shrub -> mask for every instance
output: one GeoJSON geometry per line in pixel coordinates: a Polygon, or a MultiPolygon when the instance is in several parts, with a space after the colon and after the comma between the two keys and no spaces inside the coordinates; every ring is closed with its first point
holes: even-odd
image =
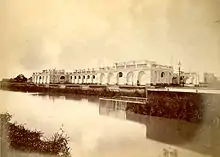
{"type": "Polygon", "coordinates": [[[32,131],[27,129],[22,125],[21,125],[14,123],[10,123],[9,120],[10,122],[12,116],[10,114],[6,113],[4,114],[0,114],[1,120],[4,124],[2,124],[8,127],[8,137],[9,147],[15,149],[23,151],[32,152],[44,153],[53,155],[64,156],[70,156],[70,148],[66,145],[68,145],[69,137],[66,136],[68,135],[64,135],[64,131],[60,128],[61,132],[57,132],[53,134],[53,136],[49,138],[43,137],[43,133],[39,131],[32,131]]]}

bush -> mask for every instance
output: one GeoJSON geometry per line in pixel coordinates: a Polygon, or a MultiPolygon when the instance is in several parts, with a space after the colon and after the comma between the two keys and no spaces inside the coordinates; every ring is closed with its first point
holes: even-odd
{"type": "Polygon", "coordinates": [[[5,124],[8,128],[8,137],[9,147],[15,149],[23,151],[32,152],[44,153],[53,155],[64,156],[70,156],[70,148],[66,145],[68,145],[69,138],[65,135],[64,136],[64,132],[61,128],[61,133],[57,132],[52,137],[48,138],[43,137],[43,133],[39,131],[32,131],[27,129],[22,125],[21,125],[14,123],[10,123],[9,120],[10,122],[12,116],[10,114],[6,113],[4,114],[0,114],[1,120],[1,122],[5,122],[5,124]]]}

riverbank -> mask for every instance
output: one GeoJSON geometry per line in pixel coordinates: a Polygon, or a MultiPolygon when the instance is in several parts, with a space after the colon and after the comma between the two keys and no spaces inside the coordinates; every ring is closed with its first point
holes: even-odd
{"type": "Polygon", "coordinates": [[[64,84],[60,84],[40,85],[24,83],[1,83],[1,87],[0,88],[3,90],[18,91],[34,93],[38,92],[39,93],[52,93],[67,94],[82,95],[86,95],[104,97],[126,96],[144,97],[146,96],[145,91],[145,87],[137,86],[138,87],[128,86],[114,86],[94,85],[86,85],[68,84],[62,85],[64,84]]]}
{"type": "Polygon", "coordinates": [[[53,135],[53,136],[49,138],[43,137],[43,133],[39,131],[34,130],[36,131],[29,130],[22,125],[17,124],[13,123],[10,122],[11,118],[11,115],[7,113],[3,113],[5,114],[0,114],[0,125],[1,123],[0,134],[1,138],[0,139],[1,150],[1,154],[4,154],[4,156],[13,156],[14,152],[21,152],[19,153],[20,155],[23,151],[23,155],[31,153],[40,154],[39,156],[47,155],[60,156],[70,156],[69,147],[67,146],[68,144],[68,137],[64,136],[63,132],[59,133],[58,132],[53,135]]]}
{"type": "Polygon", "coordinates": [[[111,106],[111,104],[115,105],[115,108],[121,109],[129,112],[136,113],[142,115],[147,115],[157,117],[164,117],[162,118],[181,120],[194,123],[199,123],[203,122],[208,123],[213,123],[213,122],[218,124],[220,119],[220,105],[219,107],[220,99],[220,95],[218,94],[203,93],[181,92],[156,91],[155,91],[148,91],[148,94],[146,100],[142,97],[142,101],[135,98],[125,97],[121,97],[108,99],[104,98],[100,98],[101,105],[105,105],[107,104],[111,106]]]}

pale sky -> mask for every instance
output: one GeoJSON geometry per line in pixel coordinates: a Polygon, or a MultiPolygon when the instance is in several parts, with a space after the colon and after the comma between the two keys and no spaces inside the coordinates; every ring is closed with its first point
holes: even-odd
{"type": "Polygon", "coordinates": [[[117,61],[143,60],[141,59],[153,60],[161,64],[166,64],[170,65],[172,59],[176,68],[179,58],[183,65],[184,70],[213,72],[220,76],[220,22],[215,24],[215,21],[220,20],[220,0],[0,0],[0,51],[1,55],[0,60],[0,78],[5,77],[13,77],[20,73],[30,76],[34,72],[49,68],[62,68],[68,70],[79,68],[87,68],[96,67],[103,64],[110,64],[117,61]]]}

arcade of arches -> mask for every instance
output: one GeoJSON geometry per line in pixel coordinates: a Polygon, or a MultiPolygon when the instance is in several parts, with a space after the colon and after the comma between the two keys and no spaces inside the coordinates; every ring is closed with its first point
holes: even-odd
{"type": "Polygon", "coordinates": [[[122,70],[115,70],[97,71],[90,74],[86,73],[74,74],[69,75],[64,73],[62,74],[52,74],[54,75],[49,74],[45,75],[46,74],[35,74],[32,78],[34,83],[47,83],[45,84],[54,83],[64,83],[85,84],[91,84],[114,85],[137,85],[158,84],[164,84],[164,83],[168,84],[172,83],[173,74],[172,69],[139,69],[135,70],[129,69],[124,69],[122,70]]]}
{"type": "Polygon", "coordinates": [[[139,84],[140,85],[144,85],[154,83],[154,84],[159,83],[171,83],[172,81],[172,76],[167,72],[161,72],[151,73],[151,71],[131,71],[129,72],[119,72],[115,73],[111,72],[107,73],[101,73],[99,79],[99,83],[102,84],[107,84],[112,85],[116,84],[121,85],[125,84],[128,85],[135,85],[139,84]],[[155,75],[152,75],[153,74],[155,75]]]}

